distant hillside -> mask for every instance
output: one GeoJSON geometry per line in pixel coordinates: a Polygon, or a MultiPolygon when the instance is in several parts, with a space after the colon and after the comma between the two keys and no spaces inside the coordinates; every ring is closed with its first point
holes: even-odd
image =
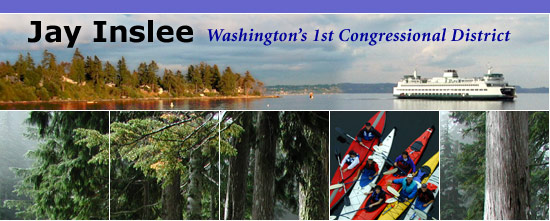
{"type": "Polygon", "coordinates": [[[519,93],[549,93],[549,89],[548,87],[530,88],[523,88],[520,86],[516,86],[516,91],[519,93]]]}
{"type": "MultiPolygon", "coordinates": [[[[397,85],[393,83],[378,83],[374,84],[358,83],[340,83],[336,84],[328,84],[306,85],[284,85],[266,86],[267,94],[301,94],[313,92],[318,94],[321,93],[392,93],[393,87],[397,85]]],[[[549,93],[549,89],[547,87],[533,88],[523,88],[519,86],[516,86],[518,93],[549,93]]]]}

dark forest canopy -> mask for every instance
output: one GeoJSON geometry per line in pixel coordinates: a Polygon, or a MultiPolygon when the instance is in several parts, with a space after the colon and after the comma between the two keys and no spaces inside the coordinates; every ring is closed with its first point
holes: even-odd
{"type": "Polygon", "coordinates": [[[129,69],[126,59],[122,57],[116,62],[103,61],[96,56],[84,56],[77,48],[70,62],[58,61],[55,55],[46,50],[43,53],[42,60],[37,63],[30,53],[20,55],[14,64],[8,61],[0,62],[0,101],[39,101],[62,100],[87,100],[133,98],[170,97],[215,96],[261,95],[264,91],[262,82],[253,77],[248,70],[244,74],[236,73],[229,66],[221,70],[216,64],[211,65],[204,62],[194,65],[189,65],[187,70],[160,70],[159,66],[156,61],[143,62],[134,70],[129,69]]]}
{"type": "Polygon", "coordinates": [[[251,219],[263,220],[276,219],[288,219],[319,220],[328,219],[328,157],[328,112],[303,112],[299,111],[277,112],[238,112],[232,111],[224,113],[221,124],[221,147],[220,151],[222,155],[221,170],[221,187],[222,219],[232,220],[251,219]]]}

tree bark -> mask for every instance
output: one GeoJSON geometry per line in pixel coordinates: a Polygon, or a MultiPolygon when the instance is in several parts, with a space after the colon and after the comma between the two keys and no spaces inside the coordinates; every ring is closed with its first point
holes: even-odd
{"type": "MultiPolygon", "coordinates": [[[[328,181],[328,157],[318,159],[312,155],[310,155],[309,160],[303,164],[301,170],[304,181],[299,183],[299,216],[300,220],[328,220],[327,208],[329,207],[328,202],[328,194],[329,190],[327,185],[328,181]]],[[[327,156],[328,152],[327,139],[321,137],[319,147],[320,155],[324,155],[327,156]]]]}
{"type": "Polygon", "coordinates": [[[528,166],[529,162],[528,155],[528,113],[516,111],[487,111],[486,128],[487,141],[486,152],[485,202],[484,211],[484,219],[489,220],[523,220],[528,219],[529,207],[529,171],[528,166]]]}
{"type": "MultiPolygon", "coordinates": [[[[210,219],[213,220],[217,220],[219,216],[219,209],[218,205],[219,201],[219,193],[218,186],[212,185],[211,184],[210,195],[210,219]]],[[[211,165],[210,173],[210,177],[215,179],[218,178],[218,173],[219,175],[218,168],[218,157],[215,157],[216,160],[212,160],[211,165]]]]}
{"type": "Polygon", "coordinates": [[[258,145],[255,151],[254,183],[253,196],[252,219],[259,220],[266,220],[273,219],[274,215],[274,208],[275,196],[274,189],[275,181],[274,177],[275,169],[276,149],[279,123],[278,112],[258,112],[258,123],[257,127],[258,133],[258,145]]]}
{"type": "Polygon", "coordinates": [[[150,210],[151,209],[146,206],[150,204],[149,193],[150,192],[149,183],[146,179],[143,184],[143,204],[142,219],[146,220],[151,219],[150,210]]]}
{"type": "Polygon", "coordinates": [[[202,174],[201,155],[201,151],[195,151],[192,155],[190,161],[190,173],[189,177],[190,181],[189,186],[188,197],[187,199],[188,203],[187,207],[189,215],[188,219],[194,220],[198,220],[202,219],[201,216],[202,207],[201,203],[202,193],[200,186],[200,181],[202,174]]]}
{"type": "Polygon", "coordinates": [[[232,212],[230,211],[233,210],[229,207],[233,204],[230,203],[232,196],[230,189],[231,189],[231,179],[232,181],[231,175],[232,177],[230,170],[231,172],[231,163],[229,163],[228,168],[228,176],[227,180],[226,193],[224,207],[224,220],[230,220],[232,212]]]}
{"type": "Polygon", "coordinates": [[[252,123],[253,112],[246,112],[241,115],[240,123],[245,131],[241,135],[240,140],[236,143],[235,147],[237,150],[237,155],[229,159],[230,163],[230,172],[229,172],[231,181],[229,182],[230,186],[230,214],[229,219],[238,220],[244,219],[244,215],[247,203],[246,202],[246,195],[248,170],[250,150],[253,143],[253,134],[254,126],[252,123]]]}
{"type": "Polygon", "coordinates": [[[162,219],[167,220],[183,220],[182,211],[182,203],[183,197],[180,192],[180,176],[177,171],[173,171],[169,176],[168,182],[165,186],[163,190],[162,197],[162,219]]]}

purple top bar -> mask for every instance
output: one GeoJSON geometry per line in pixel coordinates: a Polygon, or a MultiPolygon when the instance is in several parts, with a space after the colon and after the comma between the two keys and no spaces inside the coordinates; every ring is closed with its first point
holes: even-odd
{"type": "Polygon", "coordinates": [[[400,0],[396,1],[386,0],[318,0],[314,1],[286,0],[271,1],[261,0],[217,0],[209,1],[187,0],[136,0],[132,1],[112,0],[26,0],[10,0],[1,2],[0,13],[550,13],[550,8],[547,0],[437,0],[400,0]]]}

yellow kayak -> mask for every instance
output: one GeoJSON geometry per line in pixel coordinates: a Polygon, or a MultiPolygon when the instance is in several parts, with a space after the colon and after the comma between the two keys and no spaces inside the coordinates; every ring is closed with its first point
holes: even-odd
{"type": "MultiPolygon", "coordinates": [[[[409,201],[388,203],[386,207],[381,214],[378,219],[381,220],[396,220],[411,204],[415,200],[410,198],[409,201]]],[[[418,188],[420,188],[420,185],[427,182],[429,178],[435,170],[439,163],[439,152],[437,152],[419,169],[417,174],[414,178],[414,181],[417,182],[418,188]],[[429,167],[429,172],[424,174],[424,176],[418,174],[423,172],[421,170],[425,167],[429,167]]]]}

